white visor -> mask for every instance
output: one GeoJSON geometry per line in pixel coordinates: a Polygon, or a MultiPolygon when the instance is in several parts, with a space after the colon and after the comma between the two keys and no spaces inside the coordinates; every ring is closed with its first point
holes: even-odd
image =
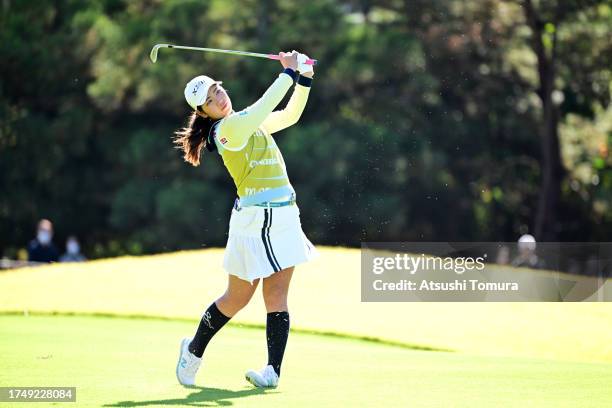
{"type": "Polygon", "coordinates": [[[222,84],[218,81],[215,81],[211,78],[205,75],[201,75],[194,78],[190,81],[186,85],[184,93],[186,101],[192,109],[197,110],[197,106],[203,105],[206,100],[210,87],[215,84],[222,84]]]}

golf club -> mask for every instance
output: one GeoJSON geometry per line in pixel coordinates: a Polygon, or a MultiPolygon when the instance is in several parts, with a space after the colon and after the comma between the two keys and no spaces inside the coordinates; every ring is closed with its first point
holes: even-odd
{"type": "MultiPolygon", "coordinates": [[[[278,60],[281,58],[276,54],[269,54],[257,53],[233,50],[228,50],[208,48],[184,46],[168,44],[156,44],[151,51],[150,56],[151,61],[154,63],[157,61],[158,53],[160,48],[170,48],[200,51],[221,53],[254,57],[278,60]]],[[[317,59],[307,59],[306,64],[315,66],[317,63],[317,59]]]]}

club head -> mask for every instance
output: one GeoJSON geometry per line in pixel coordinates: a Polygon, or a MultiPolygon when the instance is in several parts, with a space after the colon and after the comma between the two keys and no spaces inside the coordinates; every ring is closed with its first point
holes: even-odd
{"type": "Polygon", "coordinates": [[[150,53],[150,58],[153,63],[154,63],[157,61],[158,53],[159,49],[163,47],[167,47],[170,45],[166,44],[156,44],[153,48],[150,53]]]}

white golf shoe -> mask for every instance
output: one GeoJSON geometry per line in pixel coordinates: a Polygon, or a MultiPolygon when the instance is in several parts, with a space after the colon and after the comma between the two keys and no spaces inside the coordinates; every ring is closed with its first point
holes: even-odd
{"type": "Polygon", "coordinates": [[[195,383],[195,377],[201,363],[202,359],[197,357],[188,350],[188,346],[192,340],[188,338],[184,338],[181,343],[179,357],[176,369],[176,375],[179,383],[185,386],[193,386],[195,383]]]}
{"type": "Polygon", "coordinates": [[[268,365],[258,371],[252,370],[246,371],[245,377],[250,383],[257,387],[264,388],[274,388],[278,386],[279,377],[272,366],[273,365],[268,365]]]}

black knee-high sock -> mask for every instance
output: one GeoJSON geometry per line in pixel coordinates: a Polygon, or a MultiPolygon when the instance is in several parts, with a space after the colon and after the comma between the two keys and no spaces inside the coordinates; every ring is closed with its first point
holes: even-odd
{"type": "Polygon", "coordinates": [[[287,312],[273,312],[267,314],[267,323],[266,328],[268,352],[268,365],[272,365],[277,374],[280,376],[281,366],[284,353],[289,333],[290,326],[289,313],[287,312]]]}
{"type": "Polygon", "coordinates": [[[203,315],[196,332],[188,348],[190,352],[200,358],[201,358],[207,345],[212,337],[232,318],[226,316],[221,313],[214,302],[213,302],[203,315]]]}

